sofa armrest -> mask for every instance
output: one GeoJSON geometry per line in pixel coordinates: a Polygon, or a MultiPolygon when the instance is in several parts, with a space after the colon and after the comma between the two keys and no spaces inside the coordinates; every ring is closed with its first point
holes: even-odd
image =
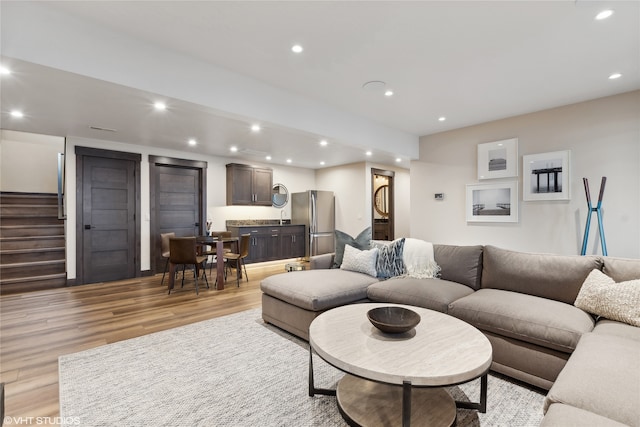
{"type": "Polygon", "coordinates": [[[310,262],[310,269],[329,269],[332,267],[334,260],[334,253],[323,254],[319,255],[311,256],[309,260],[310,262]]]}

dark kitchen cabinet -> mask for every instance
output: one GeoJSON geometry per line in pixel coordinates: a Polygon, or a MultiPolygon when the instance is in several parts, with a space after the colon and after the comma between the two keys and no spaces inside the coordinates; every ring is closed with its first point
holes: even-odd
{"type": "Polygon", "coordinates": [[[272,206],[272,189],[273,173],[271,169],[267,168],[257,168],[246,165],[233,163],[226,165],[227,169],[226,177],[227,191],[227,205],[245,205],[268,206],[272,206]]]}
{"type": "Polygon", "coordinates": [[[305,225],[294,225],[292,226],[285,226],[281,227],[280,238],[280,245],[281,259],[304,257],[305,253],[305,225]]]}
{"type": "Polygon", "coordinates": [[[248,226],[228,227],[233,236],[239,236],[243,234],[250,234],[250,239],[249,254],[245,260],[246,263],[252,263],[279,260],[280,259],[296,258],[304,256],[305,234],[305,225],[272,225],[270,226],[248,226]]]}

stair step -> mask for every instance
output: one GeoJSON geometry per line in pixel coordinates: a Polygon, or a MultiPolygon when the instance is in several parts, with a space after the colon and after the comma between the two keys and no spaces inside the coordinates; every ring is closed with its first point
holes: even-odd
{"type": "Polygon", "coordinates": [[[49,261],[60,260],[64,261],[65,257],[65,247],[55,247],[53,248],[34,248],[22,249],[0,250],[0,258],[2,265],[21,263],[30,263],[42,261],[49,261]]]}
{"type": "Polygon", "coordinates": [[[66,287],[67,285],[66,273],[60,273],[41,276],[36,276],[7,279],[0,279],[0,294],[4,295],[25,292],[66,287]]]}
{"type": "Polygon", "coordinates": [[[42,217],[55,216],[57,219],[58,211],[58,206],[40,205],[0,205],[0,214],[4,217],[15,217],[19,216],[26,217],[42,217]]]}
{"type": "Polygon", "coordinates": [[[60,260],[53,260],[17,263],[5,264],[0,264],[0,276],[3,280],[28,277],[37,276],[56,274],[64,273],[66,264],[65,259],[60,260]]]}
{"type": "Polygon", "coordinates": [[[37,249],[56,248],[65,246],[65,239],[63,235],[56,235],[54,236],[42,236],[26,237],[22,236],[18,237],[0,237],[0,250],[17,250],[28,249],[32,250],[37,249]]]}
{"type": "Polygon", "coordinates": [[[46,225],[15,225],[11,226],[7,225],[3,223],[0,227],[0,237],[4,238],[13,237],[20,237],[53,236],[64,235],[64,226],[62,222],[56,224],[46,225]]]}
{"type": "Polygon", "coordinates": [[[0,204],[4,205],[7,204],[38,204],[57,205],[58,201],[57,198],[57,194],[51,193],[20,193],[2,192],[0,195],[0,204]]]}
{"type": "Polygon", "coordinates": [[[24,215],[14,216],[8,216],[2,215],[2,226],[26,226],[49,225],[56,225],[63,224],[64,220],[57,219],[57,216],[28,216],[24,215]]]}

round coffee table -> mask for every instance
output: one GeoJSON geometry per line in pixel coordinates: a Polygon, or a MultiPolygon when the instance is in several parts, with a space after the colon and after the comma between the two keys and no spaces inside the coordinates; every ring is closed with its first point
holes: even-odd
{"type": "Polygon", "coordinates": [[[372,308],[399,304],[353,304],[330,310],[320,315],[311,323],[309,331],[310,355],[309,394],[336,394],[338,406],[344,418],[352,425],[454,425],[456,417],[456,406],[486,411],[486,376],[492,360],[492,348],[487,338],[476,328],[456,318],[439,312],[412,306],[401,306],[417,312],[421,317],[420,323],[411,331],[401,334],[385,334],[373,326],[367,318],[367,312],[372,308]],[[313,351],[328,363],[347,373],[339,382],[336,390],[318,389],[313,383],[313,351]],[[442,387],[470,381],[482,377],[480,403],[456,402],[442,387]]]}

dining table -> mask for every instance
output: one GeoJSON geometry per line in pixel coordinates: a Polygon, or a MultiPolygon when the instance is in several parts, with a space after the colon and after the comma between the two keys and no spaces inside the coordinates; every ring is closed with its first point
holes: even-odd
{"type": "Polygon", "coordinates": [[[228,237],[206,236],[196,236],[196,244],[203,246],[216,246],[216,290],[223,290],[225,282],[224,275],[224,255],[223,247],[225,243],[237,243],[240,239],[237,237],[228,237]]]}

